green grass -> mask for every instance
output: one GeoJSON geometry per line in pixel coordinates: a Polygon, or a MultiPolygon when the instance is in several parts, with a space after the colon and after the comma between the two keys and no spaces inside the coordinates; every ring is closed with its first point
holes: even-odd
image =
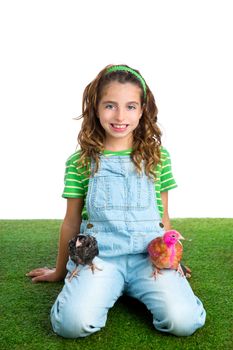
{"type": "Polygon", "coordinates": [[[233,238],[233,219],[173,219],[173,226],[187,238],[191,238],[192,242],[184,241],[184,256],[183,261],[191,267],[193,272],[190,283],[196,295],[202,300],[207,311],[206,325],[190,337],[181,338],[160,333],[153,328],[151,315],[143,305],[137,301],[123,296],[109,312],[107,324],[105,328],[89,337],[75,340],[64,339],[54,334],[51,328],[49,316],[50,309],[63,284],[61,282],[57,283],[32,284],[29,278],[25,276],[26,272],[36,267],[43,266],[54,266],[55,263],[60,224],[60,220],[0,220],[0,349],[34,349],[38,350],[57,349],[83,349],[107,350],[118,349],[139,349],[144,350],[155,349],[223,349],[227,350],[233,348],[232,330],[232,289],[233,283],[232,272],[233,260],[232,256],[233,238]]]}

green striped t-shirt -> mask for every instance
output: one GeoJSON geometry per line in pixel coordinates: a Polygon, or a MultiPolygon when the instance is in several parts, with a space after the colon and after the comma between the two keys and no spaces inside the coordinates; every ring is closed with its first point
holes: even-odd
{"type": "MultiPolygon", "coordinates": [[[[84,207],[82,211],[82,219],[88,219],[88,216],[85,203],[85,199],[87,194],[90,173],[90,169],[84,166],[78,166],[77,164],[80,157],[80,151],[81,150],[77,151],[69,157],[66,163],[66,168],[64,180],[64,189],[62,197],[67,198],[84,198],[84,207]]],[[[161,217],[163,216],[163,206],[160,193],[178,187],[173,177],[172,173],[170,156],[167,150],[163,147],[161,147],[161,163],[157,165],[156,171],[156,175],[155,190],[156,194],[157,204],[161,217]]],[[[104,153],[105,156],[119,156],[130,155],[132,148],[127,150],[114,152],[112,151],[105,150],[104,153]]]]}

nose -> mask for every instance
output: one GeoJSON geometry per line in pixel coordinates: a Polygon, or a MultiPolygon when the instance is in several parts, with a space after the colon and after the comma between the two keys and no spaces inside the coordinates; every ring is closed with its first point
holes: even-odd
{"type": "Polygon", "coordinates": [[[124,120],[124,111],[120,108],[118,108],[115,115],[115,120],[118,122],[123,122],[124,120]]]}

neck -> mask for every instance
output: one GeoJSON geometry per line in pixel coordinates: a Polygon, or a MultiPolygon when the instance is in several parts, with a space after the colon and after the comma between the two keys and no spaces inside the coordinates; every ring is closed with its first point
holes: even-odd
{"type": "Polygon", "coordinates": [[[170,248],[175,245],[173,244],[175,243],[166,242],[165,243],[169,249],[170,248]]]}
{"type": "Polygon", "coordinates": [[[172,248],[170,247],[175,246],[175,242],[173,243],[174,242],[165,241],[164,239],[164,242],[168,248],[172,248]]]}
{"type": "Polygon", "coordinates": [[[129,144],[128,142],[124,142],[119,144],[119,141],[118,143],[110,142],[105,142],[104,145],[104,149],[107,150],[115,152],[120,151],[126,150],[130,148],[132,148],[132,144],[131,143],[129,144]]]}

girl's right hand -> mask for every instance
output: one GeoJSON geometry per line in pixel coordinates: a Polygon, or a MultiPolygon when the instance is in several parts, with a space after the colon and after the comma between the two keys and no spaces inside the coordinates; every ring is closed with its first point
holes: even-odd
{"type": "Polygon", "coordinates": [[[38,268],[33,270],[26,274],[26,276],[31,277],[33,283],[42,282],[56,282],[62,280],[63,278],[57,274],[56,269],[50,269],[46,267],[42,268],[38,268]]]}

